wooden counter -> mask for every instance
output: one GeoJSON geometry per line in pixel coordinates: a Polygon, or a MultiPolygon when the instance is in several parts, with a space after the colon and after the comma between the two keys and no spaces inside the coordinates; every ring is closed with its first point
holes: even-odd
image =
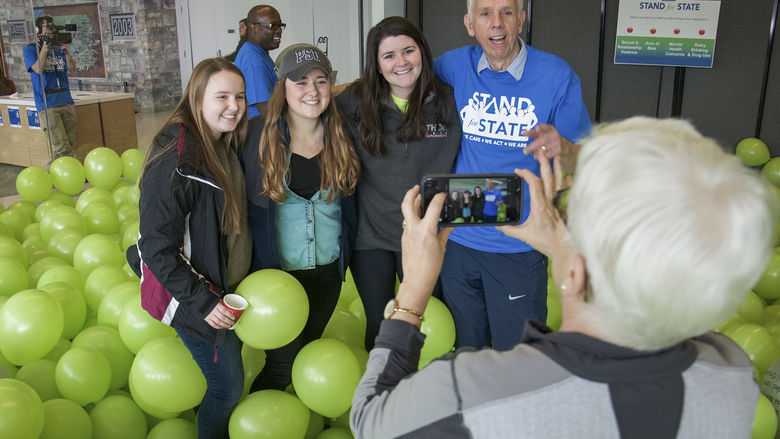
{"type": "MultiPolygon", "coordinates": [[[[80,161],[94,148],[104,146],[112,148],[119,154],[130,148],[137,148],[137,138],[132,93],[93,92],[71,91],[74,102],[78,124],[78,132],[74,147],[75,155],[80,161]]],[[[40,129],[40,122],[32,95],[16,95],[0,97],[0,162],[24,166],[39,166],[45,168],[49,161],[50,154],[46,133],[40,129]]]]}

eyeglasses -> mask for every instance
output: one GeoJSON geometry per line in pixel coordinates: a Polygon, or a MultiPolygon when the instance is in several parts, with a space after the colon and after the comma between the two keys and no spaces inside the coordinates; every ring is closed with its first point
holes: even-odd
{"type": "Polygon", "coordinates": [[[282,30],[286,29],[286,23],[268,23],[258,22],[254,22],[251,24],[255,24],[271,30],[281,29],[282,30]]]}

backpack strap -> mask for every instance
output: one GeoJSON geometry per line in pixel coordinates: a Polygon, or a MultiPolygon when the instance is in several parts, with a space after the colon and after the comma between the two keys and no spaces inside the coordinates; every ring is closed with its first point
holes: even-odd
{"type": "Polygon", "coordinates": [[[186,132],[184,127],[183,124],[180,124],[180,133],[178,143],[177,152],[177,156],[180,156],[182,151],[186,135],[186,132]]]}

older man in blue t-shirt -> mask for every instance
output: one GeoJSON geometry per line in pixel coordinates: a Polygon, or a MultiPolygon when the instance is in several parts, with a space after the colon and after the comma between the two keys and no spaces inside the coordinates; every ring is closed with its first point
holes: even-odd
{"type": "MultiPolygon", "coordinates": [[[[454,173],[513,173],[515,168],[526,168],[539,175],[539,166],[531,154],[541,149],[549,158],[560,155],[565,169],[573,171],[579,146],[569,140],[577,141],[589,133],[591,122],[584,104],[579,79],[566,62],[555,56],[530,47],[519,38],[526,17],[522,0],[468,0],[464,23],[469,34],[477,39],[479,46],[467,46],[447,52],[435,60],[436,73],[453,86],[463,128],[461,149],[454,168],[454,173]]],[[[457,346],[492,347],[500,350],[509,349],[520,341],[525,321],[530,318],[544,322],[546,318],[547,259],[526,243],[507,237],[493,227],[465,227],[456,229],[450,236],[441,275],[444,298],[455,320],[457,346]]],[[[523,221],[528,216],[530,200],[525,190],[523,205],[523,221]]]]}

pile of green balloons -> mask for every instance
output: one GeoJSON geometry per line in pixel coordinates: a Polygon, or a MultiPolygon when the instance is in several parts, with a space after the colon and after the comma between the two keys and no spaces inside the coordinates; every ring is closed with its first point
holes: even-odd
{"type": "MultiPolygon", "coordinates": [[[[778,223],[776,235],[772,244],[776,247],[761,277],[751,291],[747,293],[737,313],[718,326],[716,330],[731,338],[739,344],[748,355],[753,363],[756,380],[761,384],[762,394],[756,412],[753,435],[753,439],[774,438],[778,423],[778,418],[776,412],[780,412],[780,223],[778,223]]],[[[773,188],[780,203],[780,157],[771,158],[767,145],[758,138],[745,138],[736,145],[736,154],[746,166],[759,167],[761,175],[773,188]]]]}

